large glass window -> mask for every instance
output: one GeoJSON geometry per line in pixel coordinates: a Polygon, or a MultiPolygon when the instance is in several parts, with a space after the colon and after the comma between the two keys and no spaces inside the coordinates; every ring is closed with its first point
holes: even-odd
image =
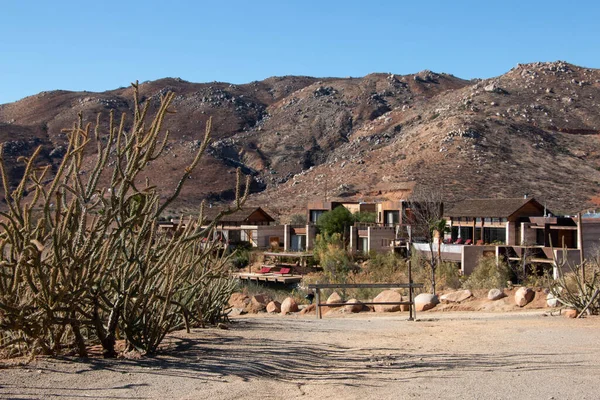
{"type": "Polygon", "coordinates": [[[488,244],[506,244],[506,228],[484,228],[484,242],[488,244]]]}
{"type": "Polygon", "coordinates": [[[310,213],[310,221],[308,222],[315,223],[316,223],[320,216],[326,212],[323,210],[311,210],[310,213]]]}
{"type": "Polygon", "coordinates": [[[306,236],[304,235],[291,235],[290,239],[291,243],[290,242],[290,247],[292,251],[304,251],[306,248],[306,236]]]}

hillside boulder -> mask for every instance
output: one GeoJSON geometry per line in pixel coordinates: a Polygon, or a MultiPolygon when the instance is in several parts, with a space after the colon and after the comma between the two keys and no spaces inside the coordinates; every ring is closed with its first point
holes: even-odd
{"type": "Polygon", "coordinates": [[[506,295],[503,291],[503,290],[495,288],[496,289],[492,289],[489,291],[487,296],[488,300],[492,300],[493,301],[501,299],[505,297],[506,297],[506,295]]]}
{"type": "Polygon", "coordinates": [[[298,305],[295,300],[291,297],[287,297],[281,304],[281,314],[286,314],[299,311],[298,305]]]}
{"type": "Polygon", "coordinates": [[[316,313],[316,304],[310,304],[302,309],[300,312],[301,315],[312,313],[316,313]]]}
{"type": "MultiPolygon", "coordinates": [[[[337,292],[333,292],[328,298],[326,302],[328,304],[344,303],[341,297],[337,292]]],[[[332,306],[335,307],[339,307],[337,306],[332,306]]]]}
{"type": "MultiPolygon", "coordinates": [[[[401,294],[393,290],[385,290],[380,293],[374,298],[373,302],[401,302],[402,298],[401,294]]],[[[394,312],[401,311],[401,305],[374,305],[374,312],[394,312]]]]}
{"type": "Polygon", "coordinates": [[[233,307],[234,308],[240,308],[242,309],[246,307],[250,302],[251,301],[249,297],[245,294],[238,292],[234,293],[232,293],[230,297],[228,302],[229,306],[233,307]]]}
{"type": "Polygon", "coordinates": [[[440,301],[443,303],[456,303],[461,302],[473,296],[473,295],[471,291],[467,289],[468,290],[462,290],[449,293],[440,296],[440,301]]]}
{"type": "Polygon", "coordinates": [[[281,303],[280,303],[276,301],[272,301],[268,303],[266,307],[266,311],[269,313],[279,313],[281,310],[281,303]]]}
{"type": "Polygon", "coordinates": [[[515,296],[515,302],[519,307],[523,307],[529,303],[533,300],[535,296],[535,292],[530,288],[526,287],[521,287],[516,291],[515,296]]]}
{"type": "Polygon", "coordinates": [[[365,305],[356,299],[351,299],[347,301],[345,306],[344,307],[345,312],[356,313],[363,311],[365,305]]]}
{"type": "Polygon", "coordinates": [[[434,308],[439,302],[437,295],[426,293],[422,293],[414,298],[415,307],[416,311],[425,311],[434,308]]]}
{"type": "Polygon", "coordinates": [[[265,294],[258,294],[252,297],[249,305],[246,309],[253,313],[257,313],[263,311],[267,310],[266,309],[267,304],[272,301],[271,297],[265,294]]]}

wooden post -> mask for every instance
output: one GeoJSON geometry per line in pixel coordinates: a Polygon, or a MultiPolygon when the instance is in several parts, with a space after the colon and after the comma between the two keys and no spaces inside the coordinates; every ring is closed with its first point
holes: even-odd
{"type": "Polygon", "coordinates": [[[320,289],[318,288],[316,288],[316,315],[318,319],[322,319],[322,317],[320,307],[320,289]]]}
{"type": "Polygon", "coordinates": [[[584,264],[585,258],[584,258],[583,239],[582,215],[580,211],[577,215],[578,220],[577,227],[577,233],[578,237],[577,240],[579,249],[580,257],[580,264],[582,272],[582,277],[585,287],[585,266],[584,264]]]}
{"type": "MultiPolygon", "coordinates": [[[[412,283],[413,285],[412,276],[411,260],[409,259],[407,262],[408,271],[409,289],[409,302],[410,300],[409,309],[409,321],[413,321],[414,320],[413,315],[414,302],[413,301],[413,290],[412,283]]],[[[415,309],[415,313],[416,315],[416,311],[415,309]]]]}

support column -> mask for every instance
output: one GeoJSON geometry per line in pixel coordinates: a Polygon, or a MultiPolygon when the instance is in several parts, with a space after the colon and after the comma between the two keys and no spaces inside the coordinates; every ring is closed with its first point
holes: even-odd
{"type": "Polygon", "coordinates": [[[311,225],[307,224],[306,227],[306,251],[313,250],[314,246],[314,242],[316,234],[316,229],[314,225],[311,225]]]}
{"type": "Polygon", "coordinates": [[[510,221],[506,221],[505,232],[506,230],[505,234],[506,240],[505,244],[508,245],[513,245],[515,244],[515,240],[514,235],[512,231],[512,226],[510,221]]]}

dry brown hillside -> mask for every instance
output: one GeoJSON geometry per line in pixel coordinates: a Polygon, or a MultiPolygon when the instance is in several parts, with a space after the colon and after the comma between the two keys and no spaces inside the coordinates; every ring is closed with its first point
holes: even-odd
{"type": "MultiPolygon", "coordinates": [[[[520,196],[526,193],[540,199],[556,212],[571,212],[600,203],[600,141],[600,70],[583,68],[563,62],[520,65],[500,77],[484,80],[466,81],[450,75],[424,71],[413,75],[371,74],[362,78],[318,78],[287,76],[241,85],[214,83],[197,84],[171,78],[140,84],[141,96],[157,106],[160,94],[169,90],[176,91],[176,114],[167,121],[174,136],[166,157],[148,170],[150,175],[167,187],[174,186],[179,172],[191,159],[209,117],[213,118],[213,142],[209,154],[182,194],[178,208],[194,208],[203,198],[218,201],[231,198],[234,179],[233,170],[238,166],[254,177],[252,202],[266,204],[281,214],[290,214],[314,197],[366,199],[406,197],[416,184],[442,192],[449,198],[520,196]]],[[[42,162],[58,162],[66,138],[60,130],[71,125],[80,111],[91,121],[98,112],[131,111],[131,89],[123,88],[101,93],[55,91],[42,93],[0,107],[0,140],[4,142],[12,164],[17,155],[28,154],[40,143],[44,148],[42,162]]],[[[18,178],[20,168],[13,163],[12,178],[18,178]]]]}

